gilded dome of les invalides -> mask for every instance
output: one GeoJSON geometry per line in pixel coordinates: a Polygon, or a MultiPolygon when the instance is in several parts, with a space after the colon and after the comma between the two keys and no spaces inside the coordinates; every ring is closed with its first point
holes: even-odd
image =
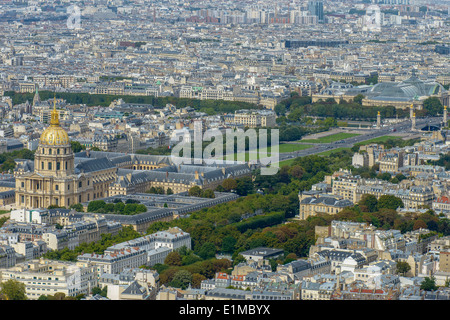
{"type": "Polygon", "coordinates": [[[45,129],[40,138],[40,144],[45,145],[54,146],[61,145],[65,145],[69,144],[69,137],[66,131],[60,126],[59,119],[59,114],[56,109],[56,105],[54,105],[54,108],[51,113],[51,117],[50,126],[46,129],[45,129]]]}

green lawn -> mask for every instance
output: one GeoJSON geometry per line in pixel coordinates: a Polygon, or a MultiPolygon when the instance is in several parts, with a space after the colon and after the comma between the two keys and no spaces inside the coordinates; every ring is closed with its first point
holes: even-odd
{"type": "Polygon", "coordinates": [[[281,167],[287,165],[291,165],[296,158],[292,158],[292,159],[285,160],[278,163],[278,165],[281,169],[281,167]]]}
{"type": "Polygon", "coordinates": [[[331,154],[332,153],[341,151],[346,150],[351,150],[351,148],[347,148],[343,147],[342,148],[338,148],[322,152],[317,154],[317,155],[322,156],[327,156],[331,154]]]}
{"type": "Polygon", "coordinates": [[[326,136],[316,139],[303,139],[298,141],[298,142],[307,143],[330,143],[344,139],[356,136],[359,136],[359,134],[355,134],[342,132],[343,133],[339,133],[326,136]]]}
{"type": "MultiPolygon", "coordinates": [[[[284,153],[297,151],[302,150],[304,150],[312,147],[311,145],[301,144],[288,143],[284,143],[279,145],[279,153],[284,153]]],[[[271,151],[271,147],[269,147],[268,149],[269,153],[271,151]]]]}
{"type": "Polygon", "coordinates": [[[3,214],[8,213],[11,211],[9,210],[0,210],[0,215],[3,214]]]}

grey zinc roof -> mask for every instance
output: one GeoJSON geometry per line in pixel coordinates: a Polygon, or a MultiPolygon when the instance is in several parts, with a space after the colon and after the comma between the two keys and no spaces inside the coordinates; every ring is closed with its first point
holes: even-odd
{"type": "Polygon", "coordinates": [[[122,293],[123,294],[137,295],[139,294],[141,295],[146,293],[146,289],[137,283],[137,281],[133,281],[122,293]]]}
{"type": "Polygon", "coordinates": [[[88,159],[88,160],[77,158],[75,156],[75,167],[74,171],[76,174],[79,173],[85,173],[98,171],[108,169],[114,168],[116,167],[109,159],[105,157],[97,159],[88,159]]]}
{"type": "Polygon", "coordinates": [[[309,262],[300,259],[300,260],[293,261],[288,264],[288,265],[292,266],[293,273],[297,273],[311,268],[311,266],[309,262]]]}
{"type": "Polygon", "coordinates": [[[333,197],[319,196],[318,198],[314,197],[310,197],[306,198],[301,201],[302,204],[317,204],[322,203],[329,206],[338,207],[342,207],[353,206],[353,204],[350,200],[346,199],[337,199],[333,197]]]}

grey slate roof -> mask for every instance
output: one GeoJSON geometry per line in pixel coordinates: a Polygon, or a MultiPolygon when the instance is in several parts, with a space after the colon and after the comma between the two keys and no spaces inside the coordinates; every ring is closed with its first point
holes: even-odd
{"type": "Polygon", "coordinates": [[[114,168],[116,167],[109,159],[105,157],[97,159],[84,159],[76,158],[75,156],[75,166],[74,171],[76,174],[81,173],[85,173],[99,171],[114,168]]]}
{"type": "Polygon", "coordinates": [[[309,197],[304,199],[299,203],[304,204],[318,204],[322,203],[328,206],[338,207],[341,208],[349,206],[353,206],[353,202],[347,199],[337,199],[333,197],[321,196],[317,197],[309,197]]]}

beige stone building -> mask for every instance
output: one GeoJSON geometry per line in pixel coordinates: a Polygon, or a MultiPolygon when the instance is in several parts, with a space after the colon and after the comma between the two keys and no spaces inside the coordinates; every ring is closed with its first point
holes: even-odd
{"type": "Polygon", "coordinates": [[[25,262],[1,271],[1,281],[3,282],[13,278],[25,285],[25,293],[28,299],[32,300],[36,300],[42,295],[54,295],[57,293],[62,293],[68,296],[74,297],[81,294],[90,294],[90,290],[97,285],[97,279],[94,266],[84,263],[73,263],[40,259],[25,262]]]}
{"type": "Polygon", "coordinates": [[[304,220],[311,216],[314,216],[321,213],[326,214],[336,214],[343,210],[344,208],[353,206],[353,204],[350,200],[341,198],[342,197],[325,194],[312,194],[307,192],[305,193],[299,194],[299,212],[298,219],[304,220]]]}
{"type": "Polygon", "coordinates": [[[273,111],[263,110],[240,110],[235,112],[234,119],[234,124],[240,124],[246,127],[252,128],[263,127],[272,127],[276,125],[276,116],[273,111]]]}
{"type": "MultiPolygon", "coordinates": [[[[107,196],[109,184],[114,180],[116,168],[112,165],[108,166],[98,166],[89,170],[85,170],[86,164],[84,164],[75,171],[75,160],[67,132],[59,125],[59,114],[54,106],[51,117],[50,125],[42,134],[40,138],[38,147],[35,154],[34,165],[34,169],[29,172],[21,172],[16,177],[16,204],[17,208],[45,208],[52,205],[64,207],[68,207],[74,204],[92,200],[101,197],[107,196]]],[[[99,160],[96,165],[102,164],[99,160]]]]}

